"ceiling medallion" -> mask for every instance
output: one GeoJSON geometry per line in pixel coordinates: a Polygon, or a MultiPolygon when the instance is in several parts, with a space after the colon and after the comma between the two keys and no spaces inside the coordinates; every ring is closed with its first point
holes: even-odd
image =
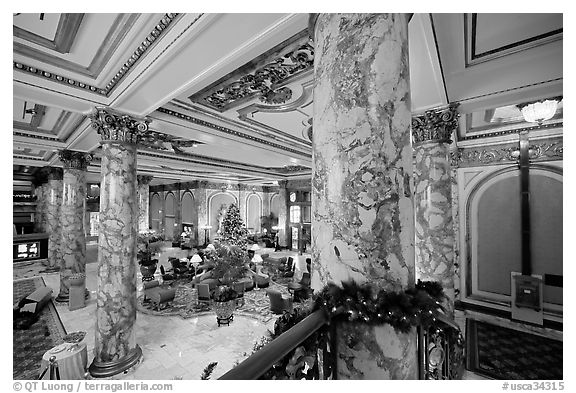
{"type": "Polygon", "coordinates": [[[288,78],[313,68],[314,58],[314,50],[310,42],[300,46],[295,50],[290,52],[279,58],[227,85],[213,93],[203,98],[207,104],[220,110],[238,100],[256,95],[260,95],[260,100],[267,104],[281,104],[286,102],[292,98],[292,91],[287,87],[277,87],[285,82],[288,78]]]}

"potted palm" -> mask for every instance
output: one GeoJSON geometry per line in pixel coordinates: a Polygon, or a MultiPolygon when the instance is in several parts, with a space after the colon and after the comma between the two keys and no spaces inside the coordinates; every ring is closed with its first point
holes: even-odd
{"type": "Polygon", "coordinates": [[[143,281],[150,281],[152,280],[157,267],[158,259],[153,258],[160,249],[163,240],[163,236],[152,231],[148,231],[146,232],[140,232],[138,236],[138,250],[137,257],[143,281]]]}
{"type": "Polygon", "coordinates": [[[229,324],[229,322],[233,320],[233,312],[236,305],[236,301],[237,293],[232,287],[225,285],[218,286],[213,296],[213,302],[215,313],[216,313],[218,326],[222,324],[229,324]]]}

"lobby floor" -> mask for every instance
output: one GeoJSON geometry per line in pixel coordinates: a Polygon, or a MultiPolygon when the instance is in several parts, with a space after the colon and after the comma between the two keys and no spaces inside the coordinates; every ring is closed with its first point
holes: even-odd
{"type": "MultiPolygon", "coordinates": [[[[137,342],[143,350],[143,361],[133,369],[124,374],[118,375],[110,379],[123,380],[127,379],[138,380],[199,380],[203,370],[210,362],[219,362],[210,378],[215,380],[251,354],[253,345],[274,328],[275,318],[266,323],[244,315],[236,315],[230,326],[217,326],[215,315],[203,315],[187,319],[176,316],[163,316],[151,315],[137,312],[137,342]]],[[[85,339],[88,351],[88,364],[93,358],[95,323],[95,312],[97,253],[96,244],[87,244],[86,284],[91,296],[86,307],[75,311],[69,311],[67,305],[55,303],[62,322],[67,332],[82,331],[88,332],[85,339]]],[[[39,276],[43,277],[46,285],[53,289],[54,297],[59,291],[59,273],[43,273],[44,267],[37,261],[36,263],[18,263],[13,265],[13,280],[39,276]]],[[[274,254],[276,257],[287,256],[295,256],[295,277],[300,277],[305,268],[305,255],[296,256],[295,252],[281,251],[274,254]]],[[[182,250],[168,248],[163,251],[159,262],[168,267],[167,260],[169,256],[181,257],[182,250]]],[[[462,379],[475,380],[484,378],[466,370],[462,379]]],[[[141,281],[138,277],[138,291],[141,291],[141,281]]]]}
{"type": "MultiPolygon", "coordinates": [[[[112,379],[157,380],[181,379],[186,380],[199,380],[203,370],[210,362],[219,362],[212,374],[210,379],[216,379],[251,354],[253,345],[261,340],[274,325],[274,318],[266,324],[257,319],[242,315],[236,315],[230,326],[217,326],[215,315],[210,314],[186,319],[176,316],[160,316],[144,314],[139,312],[137,316],[136,340],[143,352],[143,361],[128,373],[116,376],[112,379]]],[[[61,319],[67,332],[80,331],[88,332],[85,339],[88,351],[88,364],[93,359],[96,301],[96,273],[97,263],[90,261],[86,267],[87,288],[90,292],[90,298],[85,308],[69,312],[67,305],[55,303],[61,319]]],[[[40,273],[44,268],[37,262],[36,264],[14,264],[13,273],[13,280],[42,275],[47,286],[53,289],[54,294],[58,294],[59,284],[59,273],[40,273]]]]}

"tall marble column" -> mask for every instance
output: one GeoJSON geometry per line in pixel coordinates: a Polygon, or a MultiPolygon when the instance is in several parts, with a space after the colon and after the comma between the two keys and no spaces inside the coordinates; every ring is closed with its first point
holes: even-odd
{"type": "Polygon", "coordinates": [[[34,220],[34,231],[38,233],[46,233],[46,220],[47,198],[47,185],[44,181],[44,183],[36,183],[35,188],[36,204],[34,220]]]}
{"type": "MultiPolygon", "coordinates": [[[[401,291],[414,286],[414,233],[412,161],[412,149],[410,139],[410,122],[411,116],[408,53],[408,17],[404,14],[321,14],[310,21],[314,28],[315,50],[315,77],[313,118],[312,249],[312,286],[315,292],[331,281],[338,284],[342,281],[352,279],[359,283],[368,282],[378,289],[401,291]]],[[[337,370],[339,379],[417,379],[416,328],[407,333],[398,333],[388,324],[372,326],[360,323],[344,323],[337,326],[337,370]]]]}
{"type": "Polygon", "coordinates": [[[149,196],[150,192],[149,189],[149,185],[153,177],[148,175],[137,175],[138,187],[137,193],[138,195],[138,205],[139,209],[138,220],[138,232],[148,231],[150,226],[149,219],[149,209],[150,201],[149,196]]]}
{"type": "Polygon", "coordinates": [[[451,316],[454,306],[454,248],[455,238],[453,224],[451,171],[449,149],[452,134],[458,125],[458,117],[456,106],[452,105],[444,109],[427,111],[423,114],[412,118],[412,132],[414,144],[415,162],[414,166],[415,192],[414,196],[415,212],[415,245],[416,279],[437,281],[441,283],[447,296],[444,305],[451,316]]]}
{"type": "Polygon", "coordinates": [[[141,134],[148,129],[148,122],[134,119],[125,115],[121,115],[106,109],[99,108],[91,115],[92,125],[102,137],[100,209],[100,223],[98,253],[98,271],[94,359],[88,370],[95,377],[108,377],[122,372],[136,365],[142,357],[142,351],[136,342],[135,324],[136,320],[136,297],[137,293],[136,266],[138,218],[137,181],[137,143],[141,134]]]}
{"type": "Polygon", "coordinates": [[[279,200],[278,223],[279,228],[277,236],[278,236],[278,244],[282,247],[288,247],[287,241],[288,237],[287,236],[289,228],[288,204],[287,180],[282,180],[278,181],[279,187],[279,192],[278,196],[279,200]]]}
{"type": "Polygon", "coordinates": [[[68,150],[60,150],[59,155],[64,167],[63,172],[63,187],[62,202],[60,214],[61,220],[61,236],[62,240],[61,247],[62,258],[60,262],[60,289],[56,301],[68,301],[69,295],[69,278],[72,274],[85,273],[86,267],[86,245],[84,227],[86,192],[86,170],[88,162],[92,159],[91,154],[68,150]]]}
{"type": "Polygon", "coordinates": [[[50,271],[54,272],[59,270],[62,257],[61,248],[61,230],[60,209],[62,202],[63,180],[63,173],[62,168],[48,167],[47,172],[48,180],[45,191],[46,201],[46,230],[49,236],[48,245],[48,254],[46,271],[50,271]]]}
{"type": "Polygon", "coordinates": [[[203,228],[204,226],[209,225],[209,220],[207,210],[207,197],[206,182],[204,181],[202,182],[198,182],[197,188],[191,190],[194,196],[196,202],[198,222],[197,230],[198,242],[199,246],[203,245],[205,241],[205,235],[206,231],[203,228]]]}

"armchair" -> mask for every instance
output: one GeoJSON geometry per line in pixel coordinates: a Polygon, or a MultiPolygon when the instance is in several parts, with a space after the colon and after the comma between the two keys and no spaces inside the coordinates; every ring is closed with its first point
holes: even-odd
{"type": "Polygon", "coordinates": [[[203,302],[210,303],[211,299],[210,288],[208,284],[198,284],[196,285],[198,292],[198,303],[203,302]]]}
{"type": "Polygon", "coordinates": [[[292,311],[293,306],[292,299],[288,298],[284,298],[280,292],[269,288],[266,292],[270,299],[270,310],[274,313],[278,314],[284,311],[288,311],[288,312],[292,311]]]}
{"type": "Polygon", "coordinates": [[[189,273],[189,270],[185,263],[182,263],[178,258],[174,258],[172,257],[168,259],[172,266],[174,274],[178,276],[181,276],[189,273]]]}
{"type": "Polygon", "coordinates": [[[256,268],[256,272],[253,273],[253,277],[254,283],[258,288],[264,288],[269,286],[270,278],[266,273],[262,272],[262,268],[261,266],[257,266],[256,268]]]}

